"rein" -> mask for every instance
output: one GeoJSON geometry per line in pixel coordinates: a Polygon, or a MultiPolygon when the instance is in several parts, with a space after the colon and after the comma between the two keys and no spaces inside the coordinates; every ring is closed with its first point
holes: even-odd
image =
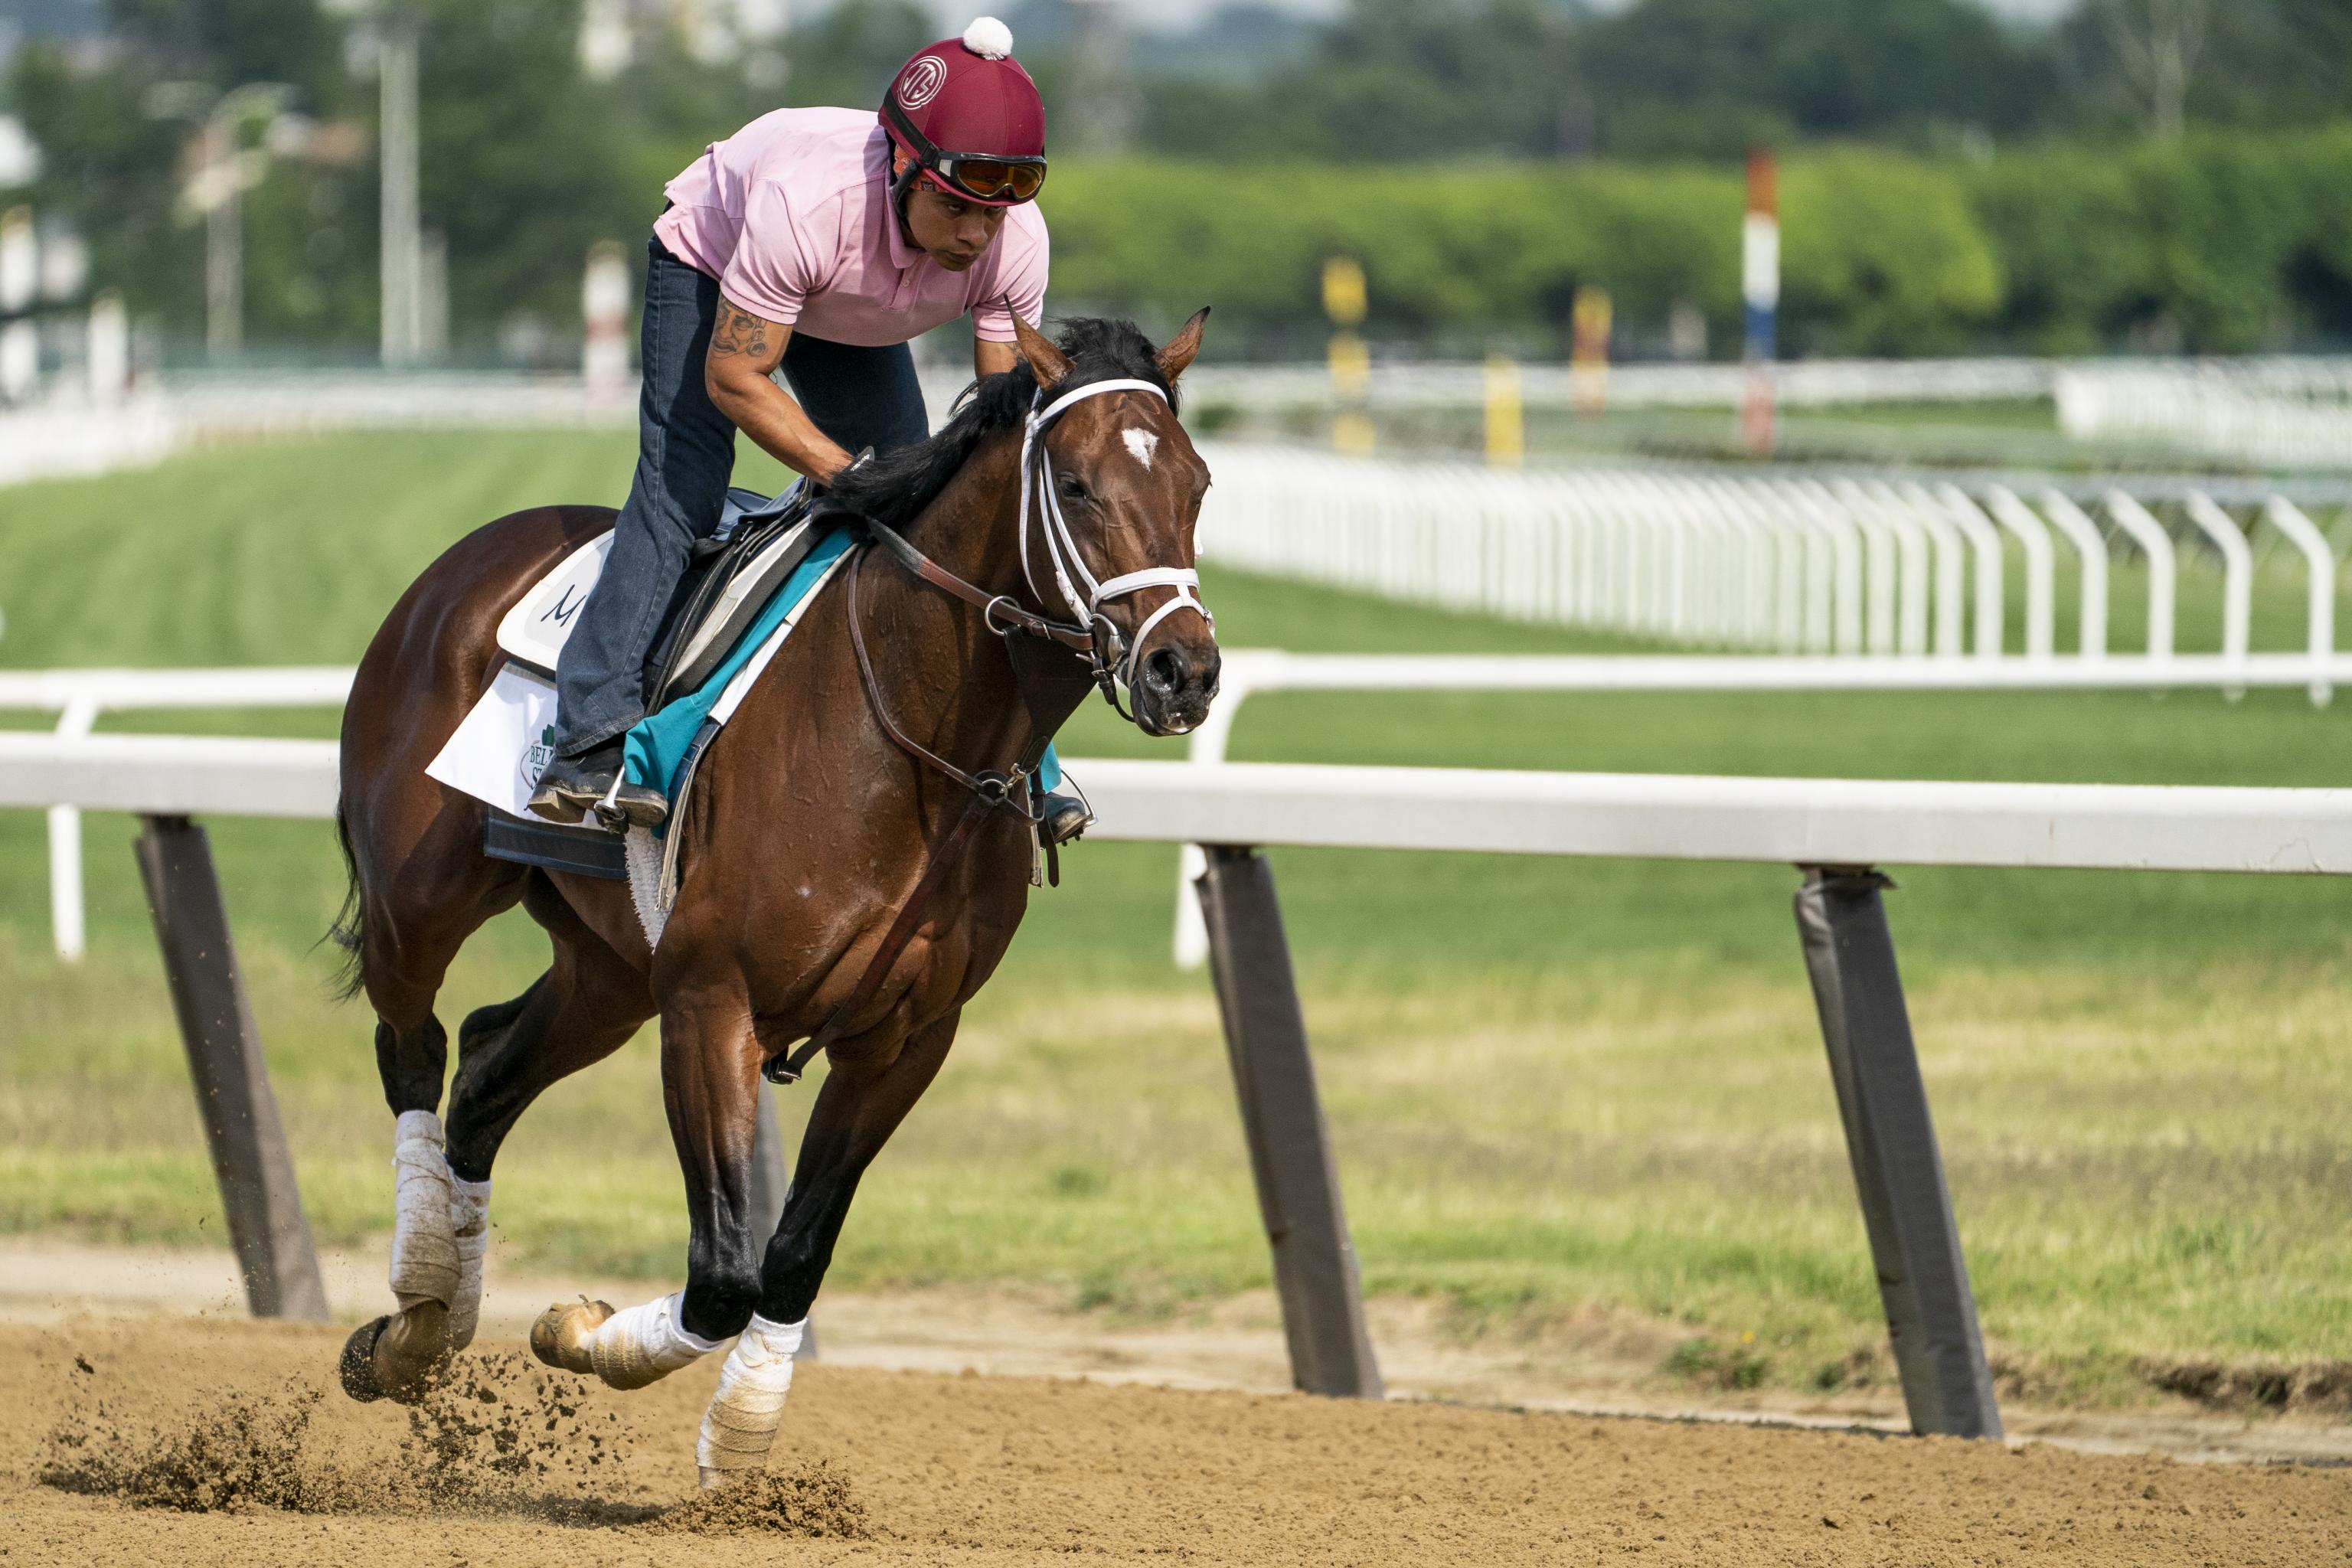
{"type": "Polygon", "coordinates": [[[762,1063],[762,1074],[772,1083],[797,1082],[807,1064],[847,1033],[850,1019],[868,1005],[916,932],[935,893],[982,819],[997,810],[1011,810],[1036,833],[1058,879],[1056,849],[1044,837],[1043,789],[1036,773],[1052,734],[1036,733],[1009,772],[968,772],[917,741],[889,713],[865,638],[857,601],[864,558],[878,544],[916,577],[981,610],[984,625],[1005,639],[1009,658],[1015,637],[1029,637],[1087,656],[1096,685],[1114,710],[1133,721],[1117,696],[1118,683],[1133,684],[1135,658],[1159,623],[1179,609],[1194,609],[1213,627],[1213,618],[1198,596],[1198,571],[1173,567],[1149,568],[1100,582],[1087,569],[1055,493],[1052,469],[1042,438],[1052,421],[1075,402],[1108,392],[1143,391],[1167,401],[1167,393],[1149,380],[1120,378],[1088,384],[1031,411],[1025,421],[1022,451],[1019,531],[1024,581],[1038,594],[1028,544],[1031,489],[1040,497],[1037,516],[1055,584],[1076,620],[1060,621],[1027,608],[1007,595],[991,594],[933,561],[897,531],[868,517],[856,519],[868,535],[848,561],[845,607],[856,661],[870,710],[889,741],[970,792],[970,801],[900,909],[849,996],[805,1042],[762,1063]],[[1128,647],[1099,606],[1110,599],[1157,585],[1175,589],[1171,600],[1149,615],[1128,647]],[[1075,582],[1087,585],[1083,601],[1075,582]]]}

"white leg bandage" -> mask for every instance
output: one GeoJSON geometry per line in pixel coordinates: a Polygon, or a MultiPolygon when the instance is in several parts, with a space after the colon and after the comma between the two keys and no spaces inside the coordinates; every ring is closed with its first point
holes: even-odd
{"type": "Polygon", "coordinates": [[[478,1328],[483,1287],[483,1268],[488,1241],[487,1217],[491,1184],[488,1180],[475,1184],[453,1177],[451,1184],[451,1214],[458,1271],[456,1298],[451,1304],[449,1322],[453,1350],[463,1350],[472,1342],[478,1328]]]}
{"type": "Polygon", "coordinates": [[[679,1319],[682,1293],[615,1313],[594,1331],[587,1342],[596,1374],[607,1384],[619,1390],[644,1387],[718,1348],[719,1342],[707,1341],[685,1329],[679,1319]]]}
{"type": "Polygon", "coordinates": [[[803,1343],[807,1320],[782,1324],[754,1315],[722,1366],[719,1384],[702,1422],[698,1445],[698,1477],[705,1489],[718,1486],[730,1473],[763,1468],[780,1424],[793,1374],[793,1358],[803,1343]]]}
{"type": "Polygon", "coordinates": [[[399,1115],[394,1152],[395,1210],[390,1271],[390,1287],[403,1310],[426,1300],[450,1306],[457,1297],[460,1266],[451,1212],[451,1177],[444,1150],[444,1134],[439,1118],[432,1111],[410,1110],[399,1115]]]}

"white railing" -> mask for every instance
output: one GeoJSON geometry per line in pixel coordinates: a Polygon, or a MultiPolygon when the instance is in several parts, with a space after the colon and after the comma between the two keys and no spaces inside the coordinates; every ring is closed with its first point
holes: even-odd
{"type": "Polygon", "coordinates": [[[2062,427],[2070,437],[2157,439],[2210,458],[2284,468],[2352,468],[2352,361],[2280,359],[2263,361],[2069,365],[2058,371],[2053,383],[2062,427]]]}
{"type": "MultiPolygon", "coordinates": [[[[1776,400],[1786,407],[1862,404],[2035,400],[2051,396],[2062,362],[2013,358],[1956,360],[1836,360],[1790,362],[1774,367],[1776,400]]],[[[1209,364],[1187,372],[1184,390],[1194,399],[1265,414],[1300,407],[1328,407],[1334,401],[1328,368],[1319,363],[1209,364]]],[[[1738,363],[1635,363],[1610,365],[1605,387],[1611,407],[1738,408],[1746,395],[1747,371],[1738,363]]],[[[1366,395],[1370,407],[1389,411],[1479,407],[1486,399],[1487,370],[1483,363],[1423,363],[1380,361],[1370,368],[1366,395]]],[[[1530,409],[1580,407],[1591,394],[1589,379],[1567,364],[1531,363],[1519,367],[1520,403],[1530,409]]]]}
{"type": "MultiPolygon", "coordinates": [[[[347,696],[354,671],[343,667],[200,669],[96,669],[0,673],[0,710],[28,710],[59,714],[54,734],[68,740],[89,736],[98,718],[107,711],[278,707],[341,707],[347,696]]],[[[86,942],[79,805],[68,799],[49,805],[47,820],[53,942],[59,956],[70,962],[81,957],[86,942]]]]}
{"type": "MultiPolygon", "coordinates": [[[[1250,698],[1265,692],[1464,690],[1516,692],[1916,691],[2294,688],[2321,690],[2352,679],[2352,655],[2273,655],[1979,660],[1918,658],[1638,656],[1315,655],[1236,648],[1224,659],[1221,693],[1206,722],[1189,741],[1192,764],[1223,766],[1234,726],[1250,698]]],[[[282,707],[341,707],[354,673],[345,666],[283,668],[108,669],[0,672],[0,709],[56,712],[60,739],[89,737],[100,715],[110,711],[282,707]]],[[[50,906],[55,949],[68,962],[81,956],[86,943],[79,802],[63,799],[49,805],[50,906]]],[[[1198,849],[1188,846],[1180,867],[1174,943],[1176,963],[1190,969],[1204,960],[1206,937],[1188,887],[1201,867],[1198,849]]],[[[98,736],[87,756],[145,757],[133,737],[98,736]],[[121,741],[130,750],[105,752],[121,741]]],[[[186,739],[185,748],[213,744],[186,739]]]]}
{"type": "MultiPolygon", "coordinates": [[[[1072,759],[1087,775],[1103,839],[1827,864],[2054,868],[2352,875],[2352,790],[1988,784],[1600,774],[1287,764],[1233,764],[1213,771],[1176,763],[1072,759]]],[[[338,748],[333,742],[0,732],[0,807],[77,806],[154,815],[240,815],[327,818],[337,801],[338,748]]]]}
{"type": "MultiPolygon", "coordinates": [[[[1205,722],[1189,738],[1189,761],[1206,769],[1224,768],[1235,723],[1253,695],[1284,691],[1472,691],[1536,693],[2055,690],[2286,688],[2322,690],[2352,679],[2352,654],[2145,657],[1979,660],[1913,657],[1879,658],[1731,656],[1315,655],[1237,648],[1224,657],[1219,694],[1205,722]]],[[[1205,865],[1200,847],[1192,843],[1181,854],[1174,906],[1173,958],[1178,966],[1193,970],[1206,961],[1208,938],[1192,887],[1205,865]]]]}
{"type": "Polygon", "coordinates": [[[579,378],[506,373],[404,374],[283,371],[173,377],[148,384],[127,402],[100,405],[68,397],[0,414],[0,486],[37,479],[83,477],[154,465],[184,448],[226,438],[263,438],[356,429],[427,428],[473,430],[563,428],[635,429],[636,389],[634,384],[611,392],[592,389],[579,378]]]}
{"type": "MultiPolygon", "coordinates": [[[[580,376],[500,372],[283,371],[175,374],[146,384],[131,401],[101,406],[67,398],[0,416],[0,485],[152,464],[188,443],[226,437],[399,426],[489,429],[586,426],[626,431],[635,425],[635,385],[593,390],[580,376]]],[[[1784,406],[2057,398],[2069,434],[2156,437],[2231,458],[2345,466],[2345,388],[2352,385],[2352,358],[2197,361],[2188,363],[2014,359],[1791,362],[1775,367],[1776,398],[1784,406]]],[[[1319,363],[1209,364],[1189,372],[1185,386],[1195,401],[1263,415],[1333,405],[1328,369],[1319,363]]],[[[1622,408],[1736,408],[1743,399],[1746,371],[1737,363],[1612,364],[1606,381],[1610,405],[1622,408]]],[[[1480,363],[1380,362],[1370,369],[1367,402],[1376,411],[1477,408],[1485,400],[1487,369],[1480,363]]],[[[1522,407],[1576,406],[1590,389],[1567,364],[1530,363],[1518,373],[1522,407]]],[[[925,359],[919,370],[929,406],[940,419],[971,378],[959,361],[925,359]]]]}
{"type": "MultiPolygon", "coordinates": [[[[1216,478],[1201,518],[1203,559],[1405,600],[1696,645],[1776,651],[1998,660],[2005,657],[2007,556],[2021,560],[2023,657],[2056,658],[2056,575],[2062,553],[2079,569],[2078,640],[2067,656],[2095,661],[2107,656],[2108,539],[2091,511],[2105,513],[2117,546],[2145,556],[2148,580],[2148,657],[2173,657],[2179,549],[2168,530],[2128,489],[2108,488],[2087,508],[2055,485],[1964,487],[1931,478],[1798,478],[1632,469],[1521,470],[1346,458],[1307,449],[1213,443],[1207,455],[1216,478]]],[[[2299,553],[2308,586],[2305,648],[2315,659],[2333,656],[2336,548],[2285,494],[2263,493],[2242,524],[2203,489],[2179,493],[2184,518],[2221,561],[2225,659],[2247,657],[2254,557],[2248,531],[2266,527],[2299,553]]]]}

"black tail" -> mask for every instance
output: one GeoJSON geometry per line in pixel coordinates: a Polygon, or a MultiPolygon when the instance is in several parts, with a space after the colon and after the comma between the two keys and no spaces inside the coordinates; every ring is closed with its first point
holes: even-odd
{"type": "Polygon", "coordinates": [[[334,819],[337,841],[348,877],[346,895],[338,915],[322,940],[331,942],[345,952],[332,983],[331,994],[336,1001],[349,1001],[364,987],[362,948],[364,908],[361,896],[359,873],[343,809],[339,801],[334,819]]]}

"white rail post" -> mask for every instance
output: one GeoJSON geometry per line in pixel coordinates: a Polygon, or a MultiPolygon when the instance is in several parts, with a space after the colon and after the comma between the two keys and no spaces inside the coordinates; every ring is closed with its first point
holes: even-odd
{"type": "MultiPolygon", "coordinates": [[[[2300,550],[2306,560],[2308,586],[2307,649],[2315,663],[2333,655],[2333,618],[2336,562],[2326,540],[2303,512],[2284,498],[2273,495],[2265,504],[2264,515],[2279,531],[2300,550]]],[[[2308,691],[2315,706],[2326,706],[2332,697],[2332,688],[2323,675],[2316,673],[2308,691]]]]}
{"type": "Polygon", "coordinates": [[[2029,658],[2048,659],[2054,655],[2054,553],[2047,527],[2038,516],[2004,486],[1993,485],[1987,493],[1992,515],[2019,540],[2025,552],[2027,577],[2026,652],[2029,658]]]}
{"type": "Polygon", "coordinates": [[[2139,546],[2148,562],[2147,656],[2153,660],[2169,659],[2173,656],[2175,640],[2176,552],[2167,530],[2142,506],[2122,489],[2110,489],[2105,499],[2108,512],[2116,523],[2139,546]]]}
{"type": "MultiPolygon", "coordinates": [[[[77,963],[86,952],[85,900],[79,808],[69,804],[49,805],[47,816],[50,868],[53,943],[59,960],[77,963]]],[[[54,731],[60,738],[78,739],[90,734],[101,708],[95,695],[84,693],[69,700],[54,731]]]]}
{"type": "Polygon", "coordinates": [[[1787,651],[1825,655],[1833,649],[1835,536],[1787,483],[1780,481],[1768,481],[1763,488],[1769,506],[1793,532],[1801,551],[1801,595],[1799,642],[1787,651]]]}
{"type": "MultiPolygon", "coordinates": [[[[1264,659],[1256,651],[1238,651],[1223,660],[1218,695],[1202,724],[1193,731],[1188,743],[1188,759],[1193,764],[1213,768],[1224,763],[1231,734],[1240,710],[1251,692],[1248,676],[1250,661],[1264,659]]],[[[1198,971],[1209,957],[1209,934],[1196,889],[1208,867],[1205,852],[1200,845],[1187,843],[1181,847],[1172,948],[1173,962],[1180,970],[1198,971]]]]}
{"type": "Polygon", "coordinates": [[[1965,655],[1966,626],[1967,544],[1960,531],[1928,493],[1916,483],[1906,482],[1895,492],[1927,530],[1935,546],[1935,610],[1934,653],[1938,658],[1958,658],[1965,655]]]}
{"type": "Polygon", "coordinates": [[[1817,480],[1805,480],[1792,492],[1832,537],[1835,582],[1835,652],[1859,654],[1864,650],[1863,557],[1858,524],[1817,480]]]}
{"type": "Polygon", "coordinates": [[[2082,562],[2079,620],[2079,652],[2084,659],[2101,659],[2106,655],[2107,567],[2105,541],[2094,521],[2066,496],[2053,488],[2045,489],[2040,498],[2044,511],[2074,545],[2082,562]]]}
{"type": "Polygon", "coordinates": [[[1875,480],[1857,493],[1856,506],[1869,505],[1894,531],[1900,546],[1898,649],[1906,657],[1923,657],[1928,652],[1928,617],[1932,573],[1931,537],[1917,515],[1885,484],[1875,480]]]}
{"type": "Polygon", "coordinates": [[[1782,509],[1777,492],[1764,483],[1738,484],[1717,479],[1708,485],[1722,511],[1743,511],[1764,540],[1769,571],[1754,589],[1762,595],[1763,609],[1759,615],[1756,641],[1784,654],[1797,654],[1802,646],[1805,623],[1804,597],[1811,531],[1782,509]]]}
{"type": "Polygon", "coordinates": [[[1956,486],[1945,482],[1933,492],[1948,514],[1969,538],[1975,554],[1975,655],[1980,658],[1999,658],[2004,651],[2005,629],[2005,568],[2000,533],[1968,496],[1956,486]]]}
{"type": "Polygon", "coordinates": [[[1895,531],[1887,523],[1882,510],[1848,480],[1838,480],[1832,489],[1832,502],[1859,528],[1866,545],[1866,570],[1865,647],[1871,655],[1895,652],[1895,614],[1899,542],[1895,531]]]}
{"type": "MultiPolygon", "coordinates": [[[[2190,519],[2221,551],[2224,563],[2224,588],[2222,652],[2224,659],[2242,664],[2248,651],[2250,640],[2252,556],[2245,536],[2231,518],[2201,492],[2191,491],[2187,498],[2186,510],[2190,519]]],[[[2233,701],[2243,696],[2243,687],[2225,689],[2225,697],[2233,701]]]]}

